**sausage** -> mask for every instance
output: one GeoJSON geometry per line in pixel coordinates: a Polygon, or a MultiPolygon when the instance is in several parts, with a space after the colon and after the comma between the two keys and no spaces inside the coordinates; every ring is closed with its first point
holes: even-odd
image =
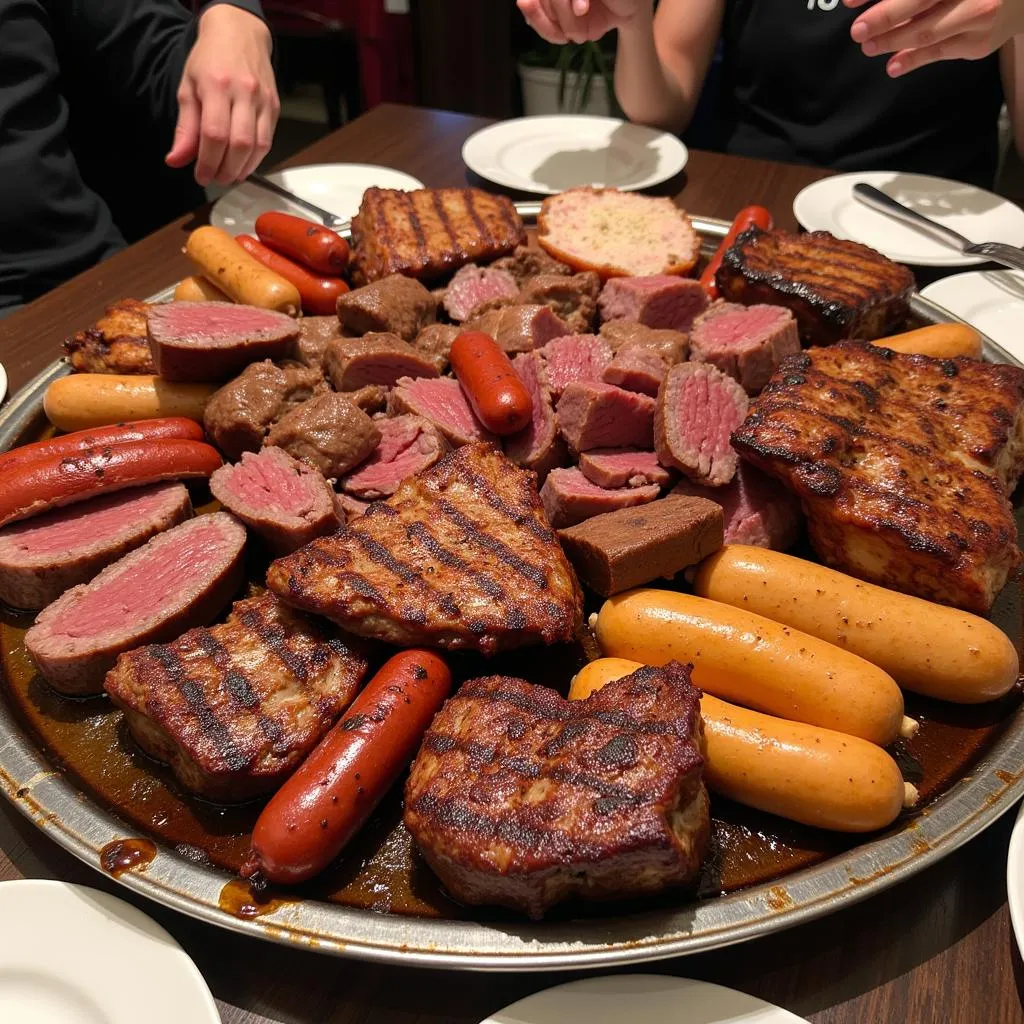
{"type": "Polygon", "coordinates": [[[946,359],[961,356],[980,359],[982,355],[982,337],[978,331],[966,324],[956,323],[930,325],[926,327],[873,341],[872,344],[907,354],[919,354],[946,359]]]}
{"type": "Polygon", "coordinates": [[[493,433],[504,436],[519,432],[530,423],[533,410],[531,397],[503,349],[486,333],[479,331],[467,331],[457,336],[450,350],[450,364],[479,420],[493,433]]]}
{"type": "Polygon", "coordinates": [[[260,241],[275,251],[305,266],[317,273],[330,276],[337,276],[346,270],[349,259],[349,246],[347,241],[330,229],[300,217],[276,211],[268,211],[260,215],[255,222],[256,233],[260,241]]]}
{"type": "Polygon", "coordinates": [[[178,439],[147,439],[93,449],[74,455],[51,454],[21,465],[4,475],[4,485],[0,493],[0,526],[107,492],[161,481],[210,476],[223,463],[217,451],[207,443],[178,439]]]}
{"type": "Polygon", "coordinates": [[[719,293],[715,280],[715,276],[725,252],[732,246],[739,234],[748,228],[755,225],[765,230],[770,230],[774,222],[769,211],[761,206],[748,206],[741,210],[734,218],[727,234],[701,274],[700,282],[711,300],[719,298],[719,293]]]}
{"type": "Polygon", "coordinates": [[[1017,650],[1006,634],[992,623],[973,614],[886,589],[796,557],[756,547],[729,545],[699,565],[694,586],[697,594],[747,610],[836,645],[879,666],[908,690],[956,703],[976,703],[996,699],[1010,690],[1017,680],[1019,665],[1017,650]]]}
{"type": "MultiPolygon", "coordinates": [[[[896,761],[881,748],[865,740],[818,727],[792,722],[732,705],[706,693],[700,698],[705,742],[704,778],[711,791],[745,805],[814,827],[853,833],[873,831],[890,825],[902,808],[917,803],[917,789],[904,781],[896,761]]],[[[640,663],[608,657],[590,663],[575,677],[569,699],[583,699],[609,682],[641,667],[640,663]]]]}
{"type": "Polygon", "coordinates": [[[265,807],[254,826],[249,856],[241,873],[259,883],[297,884],[316,875],[334,860],[410,763],[432,719],[451,689],[451,675],[444,661],[432,652],[413,649],[391,656],[355,700],[344,719],[329,732],[265,807]]]}
{"type": "Polygon", "coordinates": [[[300,295],[303,312],[309,315],[330,315],[337,313],[337,298],[349,290],[347,283],[339,277],[318,276],[304,267],[272,250],[250,235],[238,235],[236,240],[248,253],[269,269],[292,283],[297,289],[300,295]]]}
{"type": "Polygon", "coordinates": [[[66,431],[86,430],[105,425],[163,417],[183,417],[200,423],[207,403],[219,386],[215,384],[169,382],[152,375],[82,374],[69,375],[52,382],[45,392],[43,405],[46,416],[56,428],[66,431]]]}
{"type": "Polygon", "coordinates": [[[273,310],[296,316],[300,312],[301,301],[298,291],[292,283],[269,270],[252,257],[227,232],[212,226],[203,226],[191,232],[186,242],[184,252],[202,276],[211,281],[235,302],[273,310]]]}
{"type": "Polygon", "coordinates": [[[119,424],[94,430],[87,430],[59,436],[21,446],[0,455],[0,473],[6,473],[23,464],[54,455],[71,456],[95,449],[136,441],[175,438],[184,440],[203,441],[204,429],[195,421],[180,417],[165,418],[140,421],[130,424],[119,424]]]}
{"type": "Polygon", "coordinates": [[[883,747],[896,739],[904,725],[902,694],[893,679],[880,669],[848,651],[750,612],[692,595],[652,589],[636,589],[607,599],[596,618],[595,631],[602,653],[658,666],[674,659],[683,663],[692,662],[694,684],[713,695],[774,715],[860,737],[883,747]]]}
{"type": "Polygon", "coordinates": [[[175,301],[217,301],[230,302],[231,298],[215,285],[202,276],[190,276],[185,278],[176,286],[173,297],[175,301]]]}

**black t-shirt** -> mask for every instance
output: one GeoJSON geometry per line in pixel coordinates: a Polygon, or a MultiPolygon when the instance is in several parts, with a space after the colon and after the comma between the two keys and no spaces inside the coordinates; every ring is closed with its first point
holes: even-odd
{"type": "Polygon", "coordinates": [[[742,155],[849,170],[877,169],[936,174],[991,188],[997,163],[997,120],[1003,97],[997,55],[978,61],[942,61],[893,80],[885,74],[886,56],[867,58],[850,36],[850,29],[860,10],[850,10],[838,0],[727,0],[722,37],[723,48],[711,138],[718,149],[742,155]]]}

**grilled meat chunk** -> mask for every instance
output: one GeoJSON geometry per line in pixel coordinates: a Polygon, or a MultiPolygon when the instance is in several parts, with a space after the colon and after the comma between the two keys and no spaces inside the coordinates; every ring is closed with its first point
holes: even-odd
{"type": "Polygon", "coordinates": [[[133,736],[146,753],[171,766],[184,788],[208,799],[224,802],[242,801],[273,791],[287,778],[351,702],[368,667],[364,657],[345,642],[267,593],[237,602],[224,624],[191,630],[171,643],[142,647],[122,655],[105,679],[105,690],[123,711],[133,736]]]}
{"type": "Polygon", "coordinates": [[[353,264],[357,280],[370,283],[394,273],[423,280],[435,280],[470,262],[487,262],[511,252],[526,241],[525,227],[510,199],[470,188],[425,189],[409,191],[370,188],[364,193],[358,214],[352,221],[353,264]]]}
{"type": "Polygon", "coordinates": [[[915,280],[910,270],[860,243],[838,239],[824,230],[796,235],[777,230],[765,231],[755,226],[745,230],[725,253],[715,279],[722,298],[747,305],[762,303],[790,307],[796,318],[804,345],[827,345],[849,337],[870,340],[888,335],[903,326],[915,280]]]}
{"type": "Polygon", "coordinates": [[[585,700],[568,702],[552,690],[515,678],[495,676],[468,681],[441,709],[426,735],[406,785],[404,820],[425,859],[455,898],[464,903],[500,905],[520,910],[537,920],[552,905],[571,896],[600,900],[651,893],[695,879],[709,835],[708,799],[702,779],[702,732],[698,691],[691,685],[688,669],[673,661],[661,669],[646,667],[613,682],[585,700]]]}
{"type": "Polygon", "coordinates": [[[455,450],[430,469],[404,481],[389,500],[372,504],[363,515],[330,537],[323,537],[269,567],[267,585],[287,603],[325,616],[353,633],[404,646],[420,644],[451,649],[475,649],[485,653],[538,642],[552,643],[572,640],[581,621],[581,594],[575,576],[545,519],[532,474],[516,467],[489,443],[474,443],[455,450]]]}
{"type": "Polygon", "coordinates": [[[124,299],[115,302],[106,308],[104,315],[92,326],[76,333],[64,341],[63,346],[69,362],[75,372],[122,374],[153,374],[155,370],[147,335],[147,304],[134,299],[124,299]]]}
{"type": "Polygon", "coordinates": [[[898,353],[861,343],[847,343],[826,349],[812,349],[785,359],[732,438],[739,453],[795,491],[807,514],[810,543],[825,563],[884,586],[984,614],[1021,559],[1009,497],[1024,467],[1024,369],[966,359],[944,360],[898,353]]]}

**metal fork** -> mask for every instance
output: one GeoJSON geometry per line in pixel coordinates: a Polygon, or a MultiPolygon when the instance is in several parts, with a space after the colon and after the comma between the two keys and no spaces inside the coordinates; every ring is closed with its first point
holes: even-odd
{"type": "Polygon", "coordinates": [[[259,174],[251,174],[246,180],[268,191],[272,192],[313,213],[320,218],[325,226],[336,229],[347,227],[349,222],[299,196],[280,185],[259,174]]]}

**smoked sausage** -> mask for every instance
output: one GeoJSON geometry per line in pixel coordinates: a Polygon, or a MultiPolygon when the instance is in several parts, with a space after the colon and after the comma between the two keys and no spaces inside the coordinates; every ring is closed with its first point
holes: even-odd
{"type": "Polygon", "coordinates": [[[291,282],[299,291],[303,313],[310,315],[332,315],[337,313],[337,298],[350,290],[348,284],[339,277],[321,276],[269,248],[251,235],[238,235],[236,240],[248,253],[273,272],[291,282]]]}
{"type": "Polygon", "coordinates": [[[240,873],[258,883],[296,884],[315,876],[334,860],[409,764],[433,718],[451,689],[451,675],[444,661],[434,653],[414,649],[401,652],[388,660],[354,701],[344,719],[335,725],[265,807],[254,826],[250,854],[240,873]]]}
{"type": "Polygon", "coordinates": [[[215,285],[202,276],[194,275],[186,277],[179,282],[174,291],[174,301],[212,301],[231,302],[231,298],[215,285]]]}
{"type": "Polygon", "coordinates": [[[503,349],[486,333],[479,331],[467,331],[457,336],[450,350],[451,366],[475,413],[482,424],[494,433],[502,436],[518,433],[530,423],[533,410],[531,397],[503,349]]]}
{"type": "Polygon", "coordinates": [[[773,224],[772,216],[768,210],[759,206],[748,206],[740,211],[732,221],[729,231],[701,274],[699,281],[712,301],[720,297],[715,278],[725,252],[732,246],[739,234],[748,228],[755,225],[765,230],[770,230],[773,224]]]}
{"type": "Polygon", "coordinates": [[[256,233],[260,241],[275,251],[298,262],[319,274],[337,276],[346,270],[349,259],[349,245],[337,232],[300,217],[277,211],[268,211],[258,216],[255,225],[256,233]]]}

